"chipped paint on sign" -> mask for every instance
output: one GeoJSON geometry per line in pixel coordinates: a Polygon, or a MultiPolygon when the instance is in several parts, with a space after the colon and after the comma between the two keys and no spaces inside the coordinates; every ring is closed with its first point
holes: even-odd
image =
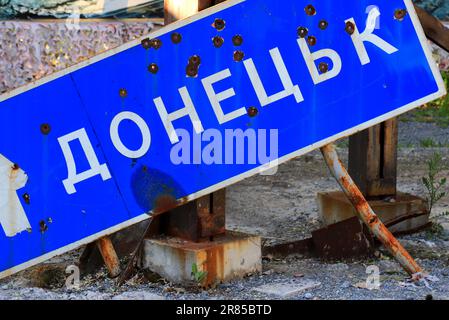
{"type": "Polygon", "coordinates": [[[17,190],[22,188],[27,184],[28,177],[24,171],[15,164],[0,154],[0,224],[7,237],[12,237],[19,233],[30,229],[31,227],[22,205],[17,194],[17,190]]]}

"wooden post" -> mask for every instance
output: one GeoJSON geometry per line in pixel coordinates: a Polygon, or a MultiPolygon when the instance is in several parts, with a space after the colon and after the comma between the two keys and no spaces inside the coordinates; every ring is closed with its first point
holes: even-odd
{"type": "MultiPolygon", "coordinates": [[[[203,272],[207,275],[201,282],[201,286],[212,286],[222,282],[241,277],[247,274],[261,271],[262,266],[261,242],[260,237],[225,231],[225,189],[223,189],[188,203],[169,212],[155,216],[147,237],[143,242],[140,266],[151,270],[172,282],[183,283],[191,285],[192,281],[191,269],[195,264],[199,271],[203,272]],[[169,237],[159,237],[160,233],[169,237]]],[[[184,18],[193,13],[216,3],[218,1],[194,0],[165,0],[166,21],[171,22],[176,19],[184,18]]],[[[193,55],[196,48],[191,47],[193,55]]]]}
{"type": "Polygon", "coordinates": [[[448,52],[449,52],[449,29],[444,26],[442,22],[435,17],[428,13],[423,9],[415,5],[415,8],[427,38],[431,40],[439,46],[448,52]]]}
{"type": "MultiPolygon", "coordinates": [[[[153,218],[151,225],[141,224],[126,229],[115,234],[113,238],[117,247],[116,252],[110,237],[105,237],[87,246],[80,259],[80,268],[86,273],[90,273],[98,269],[102,264],[102,260],[106,265],[111,277],[117,277],[121,272],[117,252],[123,256],[138,251],[143,240],[136,236],[142,232],[148,236],[163,234],[196,242],[210,240],[216,236],[225,234],[225,188],[212,194],[203,197],[178,208],[157,216],[153,218]]],[[[165,0],[164,4],[165,20],[166,24],[188,17],[204,9],[225,0],[165,0]]],[[[122,283],[126,277],[130,267],[130,265],[125,269],[125,273],[121,280],[122,283]]]]}
{"type": "Polygon", "coordinates": [[[398,123],[396,118],[382,123],[354,135],[349,138],[349,173],[359,188],[367,199],[372,199],[390,197],[396,197],[397,163],[398,123]]]}
{"type": "Polygon", "coordinates": [[[120,275],[121,271],[119,259],[114,248],[110,238],[106,236],[97,240],[96,243],[99,250],[107,268],[109,272],[110,277],[114,278],[120,275]]]}
{"type": "MultiPolygon", "coordinates": [[[[212,194],[205,196],[157,217],[155,217],[155,226],[151,232],[153,234],[159,233],[192,241],[199,242],[197,241],[213,240],[214,236],[225,234],[225,188],[212,194]]],[[[180,19],[186,18],[206,8],[224,0],[164,0],[165,23],[166,25],[180,19]]]]}

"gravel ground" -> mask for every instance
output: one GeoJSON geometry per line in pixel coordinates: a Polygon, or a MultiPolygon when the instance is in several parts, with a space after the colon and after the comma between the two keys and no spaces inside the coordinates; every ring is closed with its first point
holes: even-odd
{"type": "Polygon", "coordinates": [[[441,128],[434,123],[406,122],[400,122],[400,130],[402,134],[399,137],[399,148],[402,149],[407,148],[420,147],[424,140],[432,140],[436,146],[440,146],[449,147],[449,127],[445,128],[441,128]]]}
{"type": "MultiPolygon", "coordinates": [[[[449,299],[449,218],[441,215],[448,210],[449,200],[446,196],[436,205],[431,218],[443,228],[429,230],[399,239],[421,265],[433,276],[430,280],[411,284],[399,265],[380,248],[374,258],[355,261],[341,261],[337,263],[326,263],[314,258],[294,257],[279,260],[263,258],[263,273],[251,275],[244,279],[220,285],[214,289],[182,288],[141,272],[121,288],[117,288],[114,281],[108,278],[104,270],[95,275],[83,278],[79,289],[71,290],[62,285],[65,281],[65,267],[76,262],[81,249],[50,260],[46,263],[0,281],[0,299],[133,299],[278,299],[282,297],[253,290],[263,285],[287,284],[297,286],[313,281],[314,287],[286,297],[292,299],[424,299],[430,295],[435,299],[449,299]],[[381,284],[379,290],[369,290],[363,287],[367,277],[367,268],[370,264],[379,267],[381,284]],[[52,277],[56,278],[53,289],[42,289],[41,279],[35,275],[44,267],[56,270],[52,277]]],[[[228,188],[227,224],[229,229],[261,235],[270,241],[279,242],[307,237],[311,231],[320,227],[315,199],[318,191],[338,190],[336,182],[329,174],[319,152],[316,151],[281,166],[275,176],[255,176],[228,188]]],[[[430,149],[420,147],[420,140],[429,137],[444,144],[449,135],[449,129],[440,128],[433,124],[400,122],[400,136],[398,186],[400,190],[417,195],[425,195],[419,178],[426,174],[426,162],[435,150],[442,154],[446,162],[449,156],[449,148],[430,149]]],[[[345,163],[347,159],[346,141],[341,141],[339,151],[341,157],[345,163]]],[[[446,170],[442,175],[449,176],[446,170]]]]}

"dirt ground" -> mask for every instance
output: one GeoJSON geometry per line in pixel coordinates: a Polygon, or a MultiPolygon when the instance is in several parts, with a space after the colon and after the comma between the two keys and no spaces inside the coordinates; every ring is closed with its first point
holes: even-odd
{"type": "MultiPolygon", "coordinates": [[[[373,258],[355,261],[343,261],[328,263],[312,258],[294,257],[277,260],[264,258],[263,263],[263,272],[207,290],[181,288],[157,278],[149,280],[142,271],[120,288],[106,274],[105,270],[82,279],[80,289],[68,289],[64,286],[66,274],[64,274],[65,267],[76,262],[82,249],[57,257],[46,263],[45,267],[55,266],[55,272],[49,275],[53,288],[44,288],[49,281],[36,276],[43,265],[36,267],[0,281],[0,299],[172,299],[344,299],[429,299],[449,299],[449,216],[443,214],[449,210],[449,197],[444,197],[435,207],[432,213],[433,228],[414,235],[401,237],[400,241],[414,257],[432,276],[429,280],[416,283],[408,283],[406,274],[394,260],[381,248],[373,258]],[[300,287],[304,285],[310,288],[285,297],[270,294],[256,289],[263,285],[300,287]],[[369,264],[377,266],[380,271],[380,288],[375,290],[363,288],[367,278],[366,268],[369,264]]],[[[316,192],[337,190],[338,186],[335,180],[331,177],[319,152],[316,151],[280,166],[277,174],[272,176],[256,176],[243,181],[227,189],[227,229],[260,235],[268,241],[280,242],[307,237],[314,230],[320,227],[316,201],[316,192]]],[[[449,155],[449,148],[423,148],[421,141],[430,137],[445,145],[449,139],[449,130],[430,123],[400,122],[398,190],[425,197],[425,190],[420,179],[427,174],[427,162],[434,152],[440,152],[446,165],[449,155]]],[[[347,141],[338,141],[340,157],[347,162],[347,141]]],[[[444,170],[441,176],[449,176],[449,170],[444,170]]]]}

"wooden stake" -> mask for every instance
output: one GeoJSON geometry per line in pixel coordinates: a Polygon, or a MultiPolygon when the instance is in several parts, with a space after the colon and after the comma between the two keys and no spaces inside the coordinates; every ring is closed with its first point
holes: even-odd
{"type": "Polygon", "coordinates": [[[349,173],[361,191],[368,200],[377,198],[396,197],[397,168],[397,152],[398,134],[397,119],[394,118],[360,132],[354,135],[349,138],[349,173]]]}
{"type": "Polygon", "coordinates": [[[119,259],[111,241],[111,239],[107,236],[101,238],[96,241],[97,246],[102,256],[106,266],[109,272],[110,277],[114,278],[120,275],[121,271],[119,259]]]}

